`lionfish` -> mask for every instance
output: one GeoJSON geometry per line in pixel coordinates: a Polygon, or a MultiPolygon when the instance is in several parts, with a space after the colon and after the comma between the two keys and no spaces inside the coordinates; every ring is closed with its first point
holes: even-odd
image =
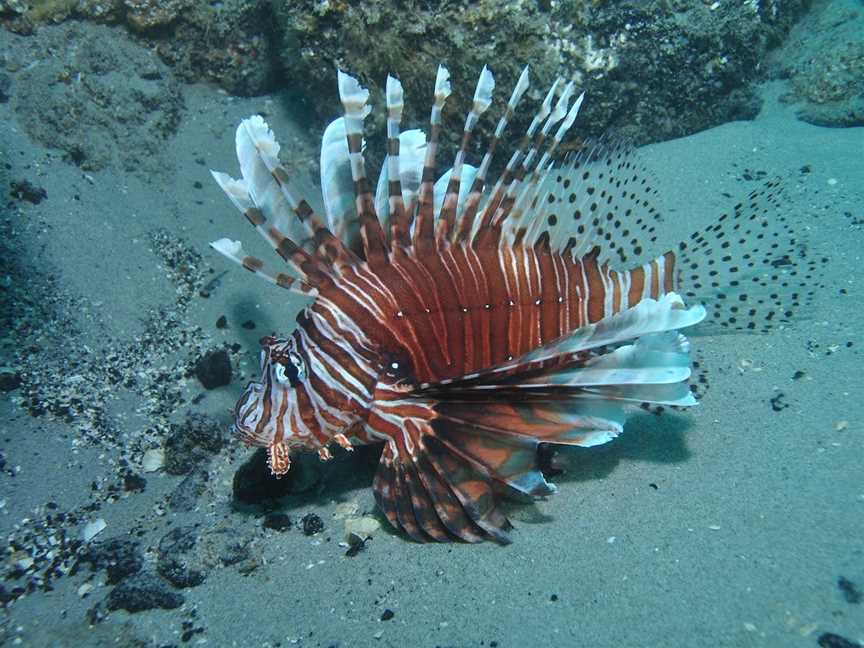
{"type": "Polygon", "coordinates": [[[235,407],[233,431],[247,444],[266,448],[273,475],[289,471],[291,450],[316,450],[323,461],[331,458],[330,443],[350,451],[354,445],[384,442],[373,486],[377,504],[392,526],[418,541],[508,541],[511,525],[500,506],[502,496],[543,497],[557,490],[545,478],[537,455],[542,445],[593,447],[620,435],[629,412],[640,405],[689,407],[697,403],[688,383],[692,371],[689,342],[679,331],[705,319],[704,300],[718,302],[712,322],[731,329],[760,330],[787,319],[804,296],[793,291],[806,284],[796,240],[784,219],[767,217],[778,196],[773,182],[753,193],[730,213],[662,255],[639,263],[661,214],[650,203],[655,193],[627,145],[592,145],[558,163],[555,154],[583,104],[572,83],[555,80],[497,180],[489,177],[494,154],[529,84],[527,66],[517,81],[478,167],[466,163],[475,124],[492,103],[494,76],[483,67],[452,167],[437,177],[436,164],[445,101],[451,92],[448,70],[438,67],[428,137],[420,130],[400,131],[404,103],[401,82],[389,75],[386,81],[387,152],[374,193],[365,168],[363,128],[370,93],[353,77],[338,71],[338,89],[345,115],[330,123],[323,134],[320,165],[323,215],[292,189],[271,129],[259,115],[241,121],[235,136],[242,179],[211,173],[234,204],[288,265],[288,272],[273,272],[233,240],[213,241],[215,250],[277,286],[310,298],[290,336],[261,339],[261,380],[249,384],[235,407]]]}

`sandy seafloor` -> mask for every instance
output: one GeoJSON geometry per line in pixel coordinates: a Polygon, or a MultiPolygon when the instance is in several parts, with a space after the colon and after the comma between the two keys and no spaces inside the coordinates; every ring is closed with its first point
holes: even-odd
{"type": "MultiPolygon", "coordinates": [[[[7,605],[3,635],[10,646],[135,646],[139,645],[487,647],[546,646],[814,646],[825,631],[864,641],[864,605],[849,602],[837,584],[841,576],[864,588],[864,483],[862,476],[861,268],[864,212],[864,132],[806,126],[775,99],[781,87],[765,86],[766,107],[756,121],[735,123],[643,150],[661,190],[670,244],[719,214],[759,184],[745,179],[760,171],[782,177],[787,188],[785,209],[816,250],[826,255],[825,287],[802,319],[769,335],[696,336],[692,339],[710,375],[710,389],[700,406],[682,415],[637,415],[618,441],[582,453],[574,471],[555,479],[561,492],[546,501],[511,507],[513,545],[419,545],[382,530],[352,559],[340,545],[344,523],[333,515],[355,501],[360,512],[374,510],[368,470],[353,480],[334,473],[320,488],[280,503],[296,525],[284,532],[262,529],[260,511],[232,505],[232,478],[251,451],[234,444],[211,459],[206,487],[191,511],[173,513],[164,502],[184,477],[140,472],[141,452],[158,444],[150,417],[180,423],[188,410],[208,414],[229,425],[228,410],[257,366],[257,337],[272,330],[289,332],[296,303],[208,250],[207,242],[222,236],[241,237],[259,251],[255,236],[210,179],[207,167],[236,173],[232,131],[241,117],[263,109],[293,161],[315,156],[322,124],[298,124],[281,98],[234,99],[206,87],[185,87],[186,108],[178,135],[165,143],[165,174],[149,180],[112,169],[87,174],[26,139],[8,105],[0,105],[0,127],[11,179],[25,179],[45,188],[49,197],[37,205],[15,202],[9,215],[16,220],[16,264],[51,275],[68,324],[40,335],[33,356],[55,349],[44,367],[47,395],[53,385],[96,381],[94,368],[64,369],[55,356],[98,358],[107,352],[130,353],[160,306],[195,332],[186,348],[158,352],[157,362],[184,402],[163,412],[151,387],[112,388],[93,442],[83,439],[89,422],[28,415],[16,389],[0,399],[4,469],[0,478],[2,538],[20,537],[52,511],[77,511],[80,521],[62,528],[74,540],[87,519],[103,518],[108,526],[93,542],[117,537],[138,539],[146,571],[154,572],[158,542],[172,527],[223,528],[246,543],[253,567],[214,566],[201,585],[181,590],[186,602],[174,610],[106,611],[102,603],[111,590],[104,572],[83,567],[7,605]],[[203,299],[193,290],[186,306],[177,306],[183,288],[151,242],[157,227],[201,254],[200,272],[229,270],[203,299]],[[236,342],[234,380],[226,387],[206,392],[194,377],[175,379],[198,353],[191,345],[206,349],[236,342]],[[116,489],[122,456],[147,482],[143,492],[116,489]],[[325,531],[310,538],[295,522],[311,511],[323,518],[325,531]],[[90,628],[86,612],[101,605],[105,619],[90,628]],[[218,330],[214,323],[224,313],[230,327],[218,330]]],[[[21,581],[5,580],[7,591],[21,581]]]]}

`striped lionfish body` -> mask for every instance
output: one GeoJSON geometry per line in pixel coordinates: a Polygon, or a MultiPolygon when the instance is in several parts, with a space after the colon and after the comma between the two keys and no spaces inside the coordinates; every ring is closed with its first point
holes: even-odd
{"type": "Polygon", "coordinates": [[[212,243],[216,250],[279,286],[313,298],[290,337],[262,339],[262,378],[250,384],[236,406],[234,431],[249,444],[267,448],[271,471],[278,475],[288,471],[292,449],[313,449],[328,460],[328,447],[383,442],[384,450],[374,482],[376,501],[390,522],[416,540],[507,541],[510,524],[497,505],[502,494],[541,496],[554,492],[537,465],[540,443],[586,447],[608,442],[622,431],[629,407],[645,403],[691,406],[689,344],[679,330],[699,323],[707,312],[697,301],[719,294],[735,296],[735,305],[714,314],[720,326],[755,328],[789,316],[771,287],[799,274],[787,226],[765,218],[762,205],[773,201],[773,187],[752,196],[728,218],[654,259],[632,263],[658,215],[647,200],[651,193],[626,147],[595,147],[558,166],[553,162],[556,149],[574,121],[582,101],[570,85],[556,80],[499,178],[488,178],[491,161],[508,123],[528,87],[527,67],[511,94],[479,166],[465,162],[474,125],[490,105],[495,81],[487,69],[482,70],[456,159],[443,175],[435,177],[442,108],[450,92],[448,72],[441,66],[436,79],[429,137],[417,129],[401,132],[402,86],[390,76],[386,84],[388,152],[375,190],[365,174],[362,129],[369,95],[354,78],[339,72],[339,90],[345,113],[324,131],[321,158],[323,216],[293,192],[278,158],[279,146],[260,116],[243,121],[236,141],[242,179],[213,174],[229,197],[290,267],[287,273],[274,273],[227,238],[212,243]],[[681,291],[695,302],[687,308],[677,291],[681,291]]]}

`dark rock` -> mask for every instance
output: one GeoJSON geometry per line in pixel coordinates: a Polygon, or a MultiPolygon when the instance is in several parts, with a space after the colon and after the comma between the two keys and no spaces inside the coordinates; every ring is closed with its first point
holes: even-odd
{"type": "Polygon", "coordinates": [[[219,350],[207,352],[204,356],[197,361],[194,371],[196,376],[205,388],[212,389],[227,385],[231,382],[232,370],[229,356],[226,350],[221,349],[219,350]]]}
{"type": "MultiPolygon", "coordinates": [[[[536,105],[556,75],[575,80],[578,88],[588,92],[578,120],[580,135],[598,136],[610,129],[629,136],[639,143],[686,135],[741,116],[753,117],[756,104],[751,86],[769,49],[779,44],[810,3],[806,0],[763,3],[670,2],[666,0],[642,0],[638,2],[462,2],[448,3],[397,2],[329,3],[324,9],[314,0],[273,3],[275,50],[281,60],[286,82],[299,90],[322,121],[331,119],[338,100],[333,68],[338,66],[359,77],[376,108],[367,120],[375,134],[384,132],[383,87],[388,71],[397,75],[405,88],[405,122],[426,124],[437,64],[446,60],[454,89],[444,114],[443,146],[455,147],[462,135],[462,125],[481,67],[488,62],[496,77],[496,100],[499,110],[526,62],[531,64],[532,85],[525,103],[536,105]],[[422,41],[424,47],[405,52],[406,38],[422,41]]],[[[507,134],[517,139],[533,116],[533,109],[521,107],[507,134]]],[[[477,139],[484,140],[496,121],[491,118],[478,126],[477,139]]],[[[383,150],[383,136],[381,146],[370,143],[370,154],[383,150]]],[[[439,154],[452,159],[445,149],[439,154]]]]}
{"type": "Polygon", "coordinates": [[[183,479],[168,496],[167,502],[170,509],[177,512],[187,512],[193,510],[196,506],[199,498],[206,491],[206,485],[209,480],[209,473],[204,469],[200,468],[196,468],[183,479]]]}
{"type": "Polygon", "coordinates": [[[291,524],[291,519],[287,514],[281,513],[270,513],[264,517],[262,524],[263,528],[267,529],[271,529],[282,532],[290,528],[291,524]]]}
{"type": "Polygon", "coordinates": [[[7,73],[0,72],[0,104],[8,102],[10,95],[10,90],[12,83],[12,79],[7,73]]]}
{"type": "Polygon", "coordinates": [[[198,540],[198,533],[194,526],[176,527],[161,539],[159,545],[159,557],[157,563],[157,571],[162,576],[177,587],[185,588],[197,586],[204,582],[206,575],[196,556],[192,555],[198,540]]]}
{"type": "Polygon", "coordinates": [[[38,204],[47,198],[47,192],[44,188],[36,186],[27,180],[11,181],[9,192],[11,197],[19,201],[25,201],[34,204],[38,204]]]}
{"type": "Polygon", "coordinates": [[[224,329],[228,327],[226,315],[221,315],[217,320],[215,325],[217,329],[224,329]]]}
{"type": "Polygon", "coordinates": [[[847,603],[858,605],[862,602],[862,593],[858,588],[855,583],[842,576],[838,578],[837,585],[847,603]]]}
{"type": "Polygon", "coordinates": [[[0,370],[0,391],[7,392],[18,388],[22,381],[20,374],[16,371],[6,370],[0,370]]]}
{"type": "Polygon", "coordinates": [[[194,413],[188,415],[182,424],[172,424],[169,434],[165,442],[165,460],[164,469],[168,474],[177,475],[187,474],[196,467],[202,466],[209,462],[212,455],[216,454],[222,450],[227,440],[226,426],[213,417],[194,413]]]}
{"type": "Polygon", "coordinates": [[[177,587],[194,587],[201,584],[213,568],[220,566],[237,566],[241,573],[245,570],[252,571],[254,562],[249,548],[250,538],[236,529],[227,527],[219,527],[200,532],[195,526],[188,525],[174,529],[164,536],[159,544],[159,554],[157,562],[157,572],[177,587]]]}
{"type": "Polygon", "coordinates": [[[291,468],[286,475],[278,477],[273,476],[267,463],[267,453],[262,449],[254,453],[234,474],[234,498],[245,504],[258,504],[283,497],[289,493],[301,493],[312,488],[321,482],[322,474],[321,463],[315,453],[301,453],[291,458],[291,468]]]}
{"type": "Polygon", "coordinates": [[[817,642],[820,648],[860,648],[860,644],[856,641],[853,641],[839,635],[832,633],[823,633],[818,637],[817,642]]]}
{"type": "Polygon", "coordinates": [[[256,326],[255,322],[251,320],[246,320],[241,324],[242,328],[249,330],[253,330],[257,327],[256,326]]]}
{"type": "Polygon", "coordinates": [[[138,549],[139,542],[125,538],[113,538],[105,541],[94,543],[88,546],[81,560],[90,564],[93,570],[106,569],[108,583],[117,583],[130,576],[139,572],[143,565],[143,559],[138,549]]]}
{"type": "Polygon", "coordinates": [[[288,475],[279,478],[272,475],[267,464],[267,458],[266,451],[259,449],[245,463],[240,466],[234,476],[233,483],[233,495],[239,501],[245,504],[255,504],[280,498],[291,492],[291,482],[290,475],[294,468],[293,463],[288,475]]]}
{"type": "Polygon", "coordinates": [[[314,535],[324,530],[324,524],[322,519],[317,514],[309,513],[304,516],[301,521],[302,525],[303,533],[308,536],[314,535]]]}
{"type": "Polygon", "coordinates": [[[109,610],[123,609],[129,612],[137,612],[156,608],[167,609],[174,609],[183,604],[185,600],[182,594],[172,591],[163,581],[153,574],[141,573],[126,579],[112,590],[105,601],[109,610]]]}
{"type": "Polygon", "coordinates": [[[793,30],[783,46],[772,54],[768,67],[772,76],[788,81],[788,92],[780,99],[785,102],[796,104],[796,115],[800,120],[820,126],[835,127],[852,127],[864,125],[864,95],[860,90],[864,85],[864,42],[860,36],[864,28],[864,15],[846,3],[819,3],[793,30]]]}
{"type": "Polygon", "coordinates": [[[126,492],[143,492],[146,487],[146,479],[138,474],[130,473],[126,473],[123,477],[123,487],[126,492]]]}

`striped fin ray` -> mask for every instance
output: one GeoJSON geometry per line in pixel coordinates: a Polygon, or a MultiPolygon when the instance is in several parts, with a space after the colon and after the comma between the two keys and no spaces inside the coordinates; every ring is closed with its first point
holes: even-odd
{"type": "Polygon", "coordinates": [[[441,126],[441,114],[445,103],[451,92],[449,73],[445,67],[439,65],[436,77],[433,104],[430,116],[430,131],[425,153],[424,165],[418,200],[419,204],[413,234],[413,242],[416,247],[427,247],[434,239],[434,188],[437,152],[441,126]]]}
{"type": "Polygon", "coordinates": [[[356,210],[359,222],[365,260],[373,267],[378,267],[388,262],[388,253],[384,233],[375,211],[374,201],[366,171],[362,148],[363,138],[363,123],[370,110],[367,105],[369,94],[368,90],[361,87],[358,81],[340,70],[338,74],[338,84],[340,97],[345,113],[344,122],[352,177],[354,185],[356,210]]]}
{"type": "Polygon", "coordinates": [[[293,276],[282,273],[273,273],[266,269],[264,262],[256,257],[249,255],[244,251],[240,242],[224,238],[210,243],[211,247],[224,256],[271,283],[280,287],[305,296],[317,296],[317,289],[293,276]]]}
{"type": "Polygon", "coordinates": [[[500,204],[514,179],[521,164],[526,154],[526,148],[535,145],[535,138],[539,137],[537,131],[551,113],[556,91],[562,80],[559,76],[553,83],[526,131],[516,151],[512,153],[504,170],[496,182],[480,212],[480,219],[477,220],[468,212],[474,221],[472,225],[473,229],[472,240],[476,239],[478,232],[489,227],[496,209],[500,204]]]}
{"type": "Polygon", "coordinates": [[[562,92],[541,128],[535,136],[527,153],[516,168],[514,176],[500,202],[491,211],[493,215],[492,220],[493,225],[500,225],[501,221],[509,214],[513,204],[526,177],[530,179],[537,163],[538,157],[547,139],[551,129],[566,116],[567,106],[574,91],[574,82],[570,81],[565,86],[562,92]]]}
{"type": "Polygon", "coordinates": [[[525,66],[512,92],[504,113],[500,118],[480,165],[475,174],[473,180],[470,184],[470,191],[465,200],[463,212],[459,220],[459,226],[457,230],[451,233],[451,242],[468,240],[467,239],[473,228],[474,219],[482,197],[487,175],[493,156],[510,120],[515,112],[519,102],[530,85],[528,72],[529,68],[525,66]]]}
{"type": "Polygon", "coordinates": [[[398,143],[398,157],[393,165],[398,171],[399,189],[401,197],[402,213],[402,220],[393,221],[391,205],[396,204],[397,198],[390,195],[390,191],[395,191],[396,187],[391,184],[390,159],[386,161],[379,176],[375,199],[375,208],[385,232],[389,232],[391,246],[406,247],[410,245],[413,222],[413,212],[416,206],[418,192],[420,186],[425,154],[426,140],[425,132],[418,129],[411,129],[400,133],[398,143]]]}
{"type": "Polygon", "coordinates": [[[256,115],[241,122],[237,130],[236,139],[238,160],[249,190],[249,195],[267,221],[259,227],[260,232],[268,221],[265,235],[281,254],[278,244],[286,237],[303,247],[303,243],[292,223],[299,223],[313,236],[313,247],[323,250],[325,259],[343,258],[348,252],[338,239],[334,237],[324,222],[305,199],[295,194],[290,188],[288,174],[277,158],[280,148],[269,127],[260,115],[256,115]],[[271,211],[269,197],[275,194],[281,195],[283,202],[275,200],[271,211]],[[290,223],[287,233],[280,224],[285,222],[290,223]],[[285,210],[286,203],[291,212],[285,210]]]}
{"type": "Polygon", "coordinates": [[[349,249],[358,249],[359,225],[357,221],[354,200],[354,191],[344,118],[340,117],[332,121],[326,128],[322,137],[320,159],[320,176],[322,195],[329,227],[332,233],[341,240],[349,249]]]}
{"type": "MultiPolygon", "coordinates": [[[[380,176],[377,194],[383,196],[385,185],[387,190],[387,204],[383,205],[381,200],[376,197],[376,209],[383,222],[385,213],[390,226],[391,245],[406,247],[410,244],[409,220],[402,189],[401,150],[401,135],[400,130],[404,104],[404,96],[402,84],[395,78],[388,74],[385,93],[387,112],[387,157],[380,176]],[[379,206],[387,208],[382,210],[379,206]]],[[[406,150],[406,158],[411,154],[406,150]]],[[[425,134],[422,140],[425,146],[425,134]]]]}
{"type": "MultiPolygon", "coordinates": [[[[325,227],[319,233],[313,229],[314,213],[305,201],[296,201],[287,186],[287,175],[278,161],[279,146],[263,119],[257,115],[241,122],[236,133],[236,149],[242,175],[241,179],[235,179],[221,172],[211,171],[213,177],[231,201],[257,231],[292,268],[302,282],[318,286],[329,274],[328,267],[305,250],[303,246],[314,246],[319,234],[328,235],[325,227]]],[[[224,253],[234,248],[222,245],[215,249],[224,253]]]]}
{"type": "MultiPolygon", "coordinates": [[[[578,113],[584,98],[584,93],[580,94],[569,109],[567,107],[569,100],[565,92],[555,109],[562,107],[566,112],[563,118],[553,121],[557,116],[554,111],[544,128],[542,137],[545,142],[551,129],[560,122],[548,146],[536,164],[532,166],[529,160],[530,154],[523,165],[519,178],[519,183],[512,186],[496,218],[496,224],[500,224],[506,220],[507,223],[503,233],[507,241],[513,242],[517,231],[527,228],[533,221],[522,223],[521,218],[536,196],[540,186],[550,171],[554,160],[553,156],[563,138],[572,126],[578,113]],[[517,194],[515,189],[521,189],[517,194]]],[[[533,209],[528,211],[533,217],[533,209]]]]}
{"type": "Polygon", "coordinates": [[[480,117],[484,114],[491,104],[493,91],[495,86],[494,78],[488,68],[484,65],[477,83],[472,105],[464,123],[462,140],[447,181],[441,209],[438,215],[436,234],[439,240],[449,239],[449,235],[455,228],[457,212],[457,206],[464,193],[460,191],[461,186],[464,161],[474,128],[480,117]]]}

